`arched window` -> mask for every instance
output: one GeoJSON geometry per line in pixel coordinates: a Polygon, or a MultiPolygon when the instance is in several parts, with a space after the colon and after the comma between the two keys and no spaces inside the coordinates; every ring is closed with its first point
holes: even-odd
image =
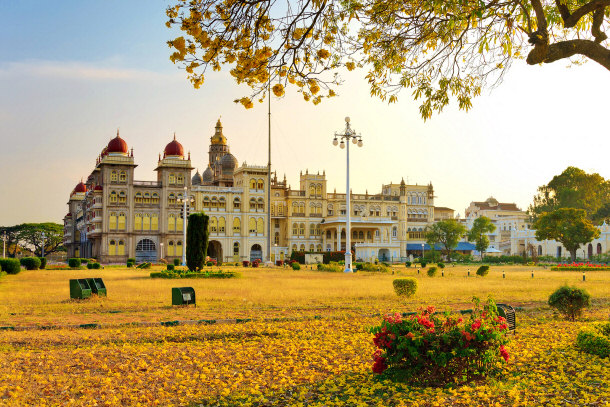
{"type": "Polygon", "coordinates": [[[278,214],[279,216],[283,216],[284,212],[284,204],[280,202],[278,205],[278,214]]]}
{"type": "Polygon", "coordinates": [[[239,235],[241,232],[241,222],[239,218],[234,218],[233,223],[233,234],[235,235],[239,235]]]}
{"type": "Polygon", "coordinates": [[[251,234],[255,234],[256,232],[256,221],[254,217],[250,217],[248,223],[249,233],[251,234]]]}
{"type": "Polygon", "coordinates": [[[251,198],[249,202],[249,207],[250,211],[256,211],[256,200],[255,198],[251,198]]]}
{"type": "Polygon", "coordinates": [[[314,224],[310,224],[310,236],[314,236],[315,234],[315,226],[314,224]]]}
{"type": "Polygon", "coordinates": [[[219,204],[218,204],[220,212],[221,211],[226,211],[226,201],[224,197],[220,197],[219,200],[219,204]]]}
{"type": "Polygon", "coordinates": [[[392,229],[392,237],[397,237],[397,229],[398,228],[394,227],[392,229]]]}
{"type": "Polygon", "coordinates": [[[182,241],[178,241],[176,244],[176,251],[175,255],[178,256],[182,256],[183,252],[183,248],[182,241]]]}
{"type": "Polygon", "coordinates": [[[151,227],[150,220],[150,215],[148,214],[144,214],[143,219],[143,230],[150,230],[150,225],[151,227]]]}
{"type": "Polygon", "coordinates": [[[264,234],[264,223],[263,218],[258,218],[257,223],[257,234],[261,234],[260,235],[264,234]]]}
{"type": "Polygon", "coordinates": [[[236,197],[233,201],[233,209],[235,210],[239,210],[240,208],[240,199],[236,197]]]}
{"type": "Polygon", "coordinates": [[[240,247],[239,242],[234,242],[233,248],[233,252],[234,256],[238,256],[239,254],[240,247]]]}
{"type": "Polygon", "coordinates": [[[225,233],[225,228],[226,224],[225,219],[224,217],[220,217],[219,220],[218,225],[219,233],[225,233]]]}
{"type": "Polygon", "coordinates": [[[175,174],[171,173],[169,175],[169,184],[172,185],[176,183],[176,179],[175,174]]]}
{"type": "Polygon", "coordinates": [[[264,211],[264,202],[263,198],[259,197],[257,201],[257,210],[260,211],[264,211]]]}
{"type": "Polygon", "coordinates": [[[151,230],[156,231],[158,230],[158,214],[152,214],[151,217],[151,230]]]}
{"type": "Polygon", "coordinates": [[[305,212],[305,203],[303,202],[302,201],[299,205],[299,213],[304,214],[305,212]]]}
{"type": "Polygon", "coordinates": [[[304,223],[300,223],[299,226],[299,235],[304,236],[305,234],[305,225],[304,223]]]}
{"type": "Polygon", "coordinates": [[[174,242],[173,241],[169,241],[168,243],[167,252],[167,256],[174,256],[175,250],[174,242]]]}
{"type": "Polygon", "coordinates": [[[279,245],[280,239],[280,234],[279,232],[275,232],[274,237],[274,243],[275,245],[279,245]]]}
{"type": "Polygon", "coordinates": [[[168,204],[172,205],[175,204],[176,204],[176,195],[174,193],[170,193],[168,197],[168,204]]]}
{"type": "Polygon", "coordinates": [[[143,202],[148,204],[149,203],[151,202],[150,197],[150,193],[146,192],[144,195],[144,197],[143,202]]]}
{"type": "Polygon", "coordinates": [[[355,231],[352,231],[352,239],[357,239],[358,233],[357,235],[357,231],[353,230],[355,231]]]}
{"type": "Polygon", "coordinates": [[[177,184],[182,185],[184,184],[184,179],[183,175],[178,175],[176,179],[177,180],[177,184]]]}
{"type": "Polygon", "coordinates": [[[367,231],[367,240],[369,240],[369,242],[372,238],[371,231],[367,231]]]}
{"type": "Polygon", "coordinates": [[[142,203],[143,201],[143,197],[141,192],[137,192],[135,195],[135,203],[142,203]]]}
{"type": "Polygon", "coordinates": [[[142,230],[142,214],[140,214],[136,213],[134,219],[134,229],[137,230],[142,230]]]}
{"type": "Polygon", "coordinates": [[[538,256],[542,256],[542,247],[540,244],[538,247],[538,256]]]}
{"type": "Polygon", "coordinates": [[[203,208],[208,209],[210,206],[210,201],[209,197],[205,196],[203,199],[203,208]]]}
{"type": "Polygon", "coordinates": [[[309,249],[310,252],[314,252],[315,249],[314,244],[310,244],[309,249]]]}
{"type": "Polygon", "coordinates": [[[293,223],[292,226],[292,234],[293,236],[297,236],[298,234],[298,225],[297,223],[293,223]]]}
{"type": "Polygon", "coordinates": [[[108,253],[111,257],[112,256],[116,255],[116,250],[117,248],[115,240],[110,240],[108,249],[108,253]]]}
{"type": "Polygon", "coordinates": [[[118,198],[118,202],[121,203],[125,203],[126,201],[126,193],[123,191],[122,190],[119,194],[118,198]]]}
{"type": "Polygon", "coordinates": [[[121,230],[125,230],[126,228],[126,217],[125,213],[121,212],[118,217],[118,229],[121,230]]]}
{"type": "Polygon", "coordinates": [[[260,190],[264,190],[264,181],[261,179],[259,179],[257,185],[257,189],[260,190]]]}
{"type": "Polygon", "coordinates": [[[112,203],[116,203],[117,201],[117,195],[116,191],[111,191],[109,195],[109,202],[112,203]]]}
{"type": "Polygon", "coordinates": [[[317,184],[316,187],[316,195],[320,197],[322,196],[322,186],[321,184],[317,184]]]}
{"type": "Polygon", "coordinates": [[[113,230],[117,229],[117,215],[115,212],[111,212],[109,216],[109,229],[113,230]]]}
{"type": "Polygon", "coordinates": [[[332,235],[330,230],[327,230],[326,235],[327,239],[333,238],[332,237],[332,235]]]}
{"type": "Polygon", "coordinates": [[[252,190],[256,190],[256,185],[257,187],[256,181],[255,179],[251,179],[250,182],[250,189],[252,190]]]}
{"type": "Polygon", "coordinates": [[[110,178],[111,182],[116,182],[118,181],[118,177],[116,169],[111,172],[110,178]]]}
{"type": "Polygon", "coordinates": [[[168,231],[170,231],[171,232],[176,230],[176,216],[173,214],[169,214],[168,217],[168,231]]]}
{"type": "Polygon", "coordinates": [[[315,185],[313,184],[311,184],[309,190],[310,197],[311,196],[315,196],[315,185]]]}
{"type": "Polygon", "coordinates": [[[217,210],[218,206],[218,202],[217,197],[213,196],[211,199],[211,209],[213,210],[217,210]]]}
{"type": "Polygon", "coordinates": [[[121,183],[125,183],[127,180],[127,175],[125,171],[120,171],[119,176],[119,180],[121,183]]]}
{"type": "Polygon", "coordinates": [[[118,243],[118,247],[117,254],[121,256],[125,255],[125,244],[123,240],[120,240],[118,243]]]}
{"type": "Polygon", "coordinates": [[[270,210],[271,208],[271,216],[275,216],[276,211],[275,207],[276,209],[276,204],[272,204],[274,205],[271,205],[270,210]]]}
{"type": "Polygon", "coordinates": [[[209,222],[209,227],[210,233],[217,233],[218,231],[217,218],[215,217],[210,217],[209,222]]]}
{"type": "Polygon", "coordinates": [[[297,202],[293,202],[292,205],[292,211],[293,215],[297,214],[298,212],[298,204],[297,202]]]}
{"type": "Polygon", "coordinates": [[[153,193],[152,196],[152,203],[158,203],[159,201],[159,195],[157,193],[153,193]]]}
{"type": "Polygon", "coordinates": [[[365,239],[364,238],[364,233],[363,231],[359,231],[358,235],[358,239],[361,240],[365,239]]]}
{"type": "Polygon", "coordinates": [[[322,245],[320,244],[318,244],[316,248],[317,253],[318,252],[322,252],[322,245]]]}
{"type": "Polygon", "coordinates": [[[295,252],[297,251],[297,246],[298,245],[294,244],[292,246],[292,251],[295,252]]]}
{"type": "Polygon", "coordinates": [[[303,252],[305,251],[305,246],[306,245],[302,244],[300,246],[300,251],[303,252]]]}

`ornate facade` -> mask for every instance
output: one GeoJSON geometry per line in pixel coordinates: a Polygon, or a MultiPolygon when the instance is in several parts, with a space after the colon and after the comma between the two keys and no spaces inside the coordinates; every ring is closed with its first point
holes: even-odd
{"type": "MultiPolygon", "coordinates": [[[[295,251],[345,251],[346,237],[345,193],[328,192],[325,172],[300,173],[299,189],[295,190],[273,173],[271,185],[267,185],[268,167],[241,164],[231,153],[219,119],[211,137],[207,166],[203,172],[192,175],[190,152],[186,158],[182,146],[175,138],[168,143],[158,160],[156,181],[134,181],[134,156],[118,133],[102,151],[91,174],[72,191],[68,204],[70,210],[64,219],[64,241],[69,257],[94,257],[105,263],[121,263],[133,256],[137,261],[180,258],[184,252],[182,206],[180,200],[184,194],[190,202],[190,211],[203,211],[210,216],[209,226],[210,238],[208,256],[225,261],[265,259],[267,239],[267,213],[271,212],[271,260],[280,259],[295,251]],[[267,200],[267,187],[271,188],[271,208],[267,200]]],[[[435,220],[433,185],[407,185],[404,181],[383,185],[379,194],[351,193],[351,241],[357,258],[365,260],[378,259],[397,260],[411,253],[420,253],[426,227],[435,220]]]]}

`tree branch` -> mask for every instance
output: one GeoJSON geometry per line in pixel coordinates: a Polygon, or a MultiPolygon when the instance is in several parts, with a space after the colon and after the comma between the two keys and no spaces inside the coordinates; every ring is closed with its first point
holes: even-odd
{"type": "Polygon", "coordinates": [[[562,41],[554,44],[547,45],[545,54],[540,52],[540,49],[537,45],[528,55],[526,62],[530,65],[541,63],[551,63],[564,58],[569,58],[577,54],[583,55],[591,59],[610,70],[610,51],[598,43],[590,40],[575,39],[575,40],[562,41]]]}
{"type": "MultiPolygon", "coordinates": [[[[568,8],[565,4],[564,5],[562,0],[554,0],[557,6],[564,21],[564,28],[571,28],[575,26],[582,17],[589,13],[593,12],[599,8],[603,8],[610,5],[610,0],[593,0],[579,8],[572,13],[571,14],[568,8]]],[[[534,2],[532,0],[532,5],[534,2]]]]}

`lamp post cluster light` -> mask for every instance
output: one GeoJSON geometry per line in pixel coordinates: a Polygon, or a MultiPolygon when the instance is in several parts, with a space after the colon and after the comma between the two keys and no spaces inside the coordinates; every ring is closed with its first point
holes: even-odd
{"type": "MultiPolygon", "coordinates": [[[[358,147],[362,147],[363,143],[360,135],[356,134],[355,130],[350,127],[350,117],[345,117],[346,127],[342,135],[335,132],[335,136],[333,140],[333,145],[335,146],[339,145],[341,149],[346,149],[347,159],[346,182],[346,240],[345,263],[344,273],[349,273],[353,272],[352,267],[351,242],[351,236],[350,217],[351,213],[350,208],[350,185],[349,162],[349,144],[350,140],[354,144],[358,145],[358,147]],[[339,139],[341,139],[340,144],[339,139]]],[[[339,234],[339,243],[341,238],[339,234]]]]}

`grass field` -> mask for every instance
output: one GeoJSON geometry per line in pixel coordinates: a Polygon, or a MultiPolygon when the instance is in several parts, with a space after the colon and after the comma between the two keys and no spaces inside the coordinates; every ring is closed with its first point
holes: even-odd
{"type": "Polygon", "coordinates": [[[469,406],[476,405],[610,405],[610,361],[579,352],[573,345],[579,328],[593,321],[608,320],[610,309],[610,272],[589,272],[585,283],[580,272],[554,272],[538,268],[514,266],[492,267],[488,277],[473,277],[475,267],[457,267],[446,267],[444,277],[429,277],[402,266],[393,268],[393,274],[357,273],[350,275],[305,270],[273,269],[240,269],[242,279],[165,280],[148,278],[149,271],[129,269],[26,271],[0,279],[0,326],[13,326],[24,330],[0,331],[0,405],[180,405],[381,405],[469,406]],[[472,384],[456,389],[420,389],[376,379],[371,372],[373,345],[368,328],[381,320],[373,314],[413,310],[430,304],[442,309],[468,309],[473,295],[518,306],[518,332],[508,347],[511,355],[503,380],[472,384]],[[593,298],[593,306],[579,323],[564,322],[545,305],[550,293],[564,283],[587,288],[593,298]],[[108,298],[69,301],[69,278],[102,277],[108,289],[108,298]],[[127,326],[134,322],[218,320],[229,318],[253,318],[252,322],[205,325],[191,324],[175,326],[127,326]],[[193,286],[197,292],[197,307],[171,307],[171,286],[193,286]],[[393,294],[392,279],[408,275],[419,279],[418,293],[407,300],[393,294]],[[103,329],[71,329],[70,325],[100,323],[103,329]]]}

